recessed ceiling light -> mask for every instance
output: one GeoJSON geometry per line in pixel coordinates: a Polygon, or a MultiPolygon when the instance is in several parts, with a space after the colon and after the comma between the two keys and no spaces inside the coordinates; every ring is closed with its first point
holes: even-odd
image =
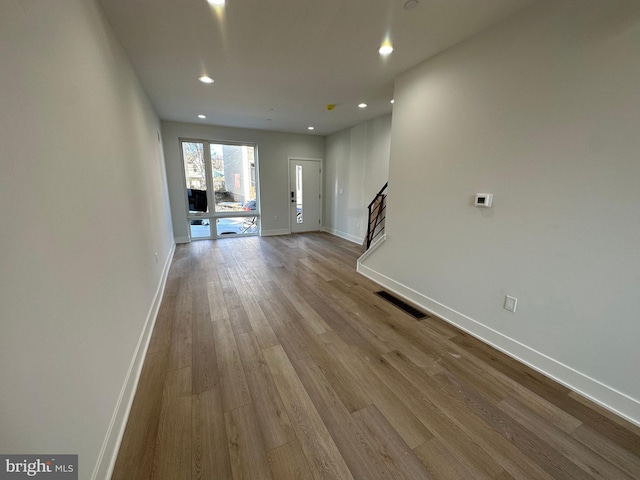
{"type": "Polygon", "coordinates": [[[419,1],[417,0],[407,0],[404,4],[404,8],[407,9],[411,9],[415,7],[419,4],[419,1]]]}
{"type": "Polygon", "coordinates": [[[379,48],[379,53],[382,55],[386,55],[384,56],[391,54],[393,51],[393,46],[389,43],[385,43],[379,48]]]}
{"type": "Polygon", "coordinates": [[[365,103],[361,103],[357,106],[360,108],[366,108],[368,105],[365,103]]]}
{"type": "Polygon", "coordinates": [[[206,117],[205,115],[201,114],[200,115],[199,113],[198,118],[203,119],[207,118],[206,117]]]}
{"type": "Polygon", "coordinates": [[[214,83],[214,80],[208,76],[204,75],[199,77],[199,81],[206,84],[210,84],[214,83]]]}
{"type": "Polygon", "coordinates": [[[392,104],[394,104],[394,99],[393,99],[389,102],[392,104]]]}
{"type": "Polygon", "coordinates": [[[207,0],[210,5],[217,6],[224,6],[225,4],[225,0],[207,0]]]}
{"type": "Polygon", "coordinates": [[[307,127],[307,129],[311,131],[315,129],[315,127],[311,126],[307,127]]]}

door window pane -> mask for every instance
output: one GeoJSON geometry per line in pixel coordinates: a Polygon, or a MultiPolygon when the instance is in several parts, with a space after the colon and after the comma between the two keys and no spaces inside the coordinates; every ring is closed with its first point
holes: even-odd
{"type": "Polygon", "coordinates": [[[303,207],[302,184],[302,165],[296,165],[296,223],[303,223],[303,207]]]}
{"type": "Polygon", "coordinates": [[[247,145],[211,144],[210,146],[215,208],[215,212],[242,211],[256,211],[255,159],[255,147],[247,145]]]}
{"type": "Polygon", "coordinates": [[[189,213],[204,212],[208,212],[206,170],[205,172],[204,149],[204,144],[195,142],[182,142],[183,157],[184,161],[186,185],[187,191],[189,213]]]}

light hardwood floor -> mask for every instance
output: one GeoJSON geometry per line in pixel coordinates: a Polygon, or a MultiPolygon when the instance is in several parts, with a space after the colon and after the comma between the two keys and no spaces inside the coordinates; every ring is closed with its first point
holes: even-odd
{"type": "Polygon", "coordinates": [[[434,317],[418,321],[371,293],[380,287],[354,272],[360,247],[328,234],[315,233],[290,236],[235,238],[178,245],[115,469],[113,479],[276,479],[592,479],[640,479],[640,429],[434,317]]]}

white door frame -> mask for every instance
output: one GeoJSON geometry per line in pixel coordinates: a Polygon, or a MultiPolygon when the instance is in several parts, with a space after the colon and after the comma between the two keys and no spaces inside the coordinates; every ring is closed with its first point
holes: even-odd
{"type": "Polygon", "coordinates": [[[287,195],[289,226],[289,234],[292,234],[291,205],[291,199],[289,198],[291,185],[291,167],[292,161],[312,161],[319,162],[320,172],[320,213],[319,211],[320,218],[319,231],[323,231],[323,215],[324,185],[324,167],[322,158],[311,158],[295,156],[287,157],[287,170],[288,174],[287,195]]]}

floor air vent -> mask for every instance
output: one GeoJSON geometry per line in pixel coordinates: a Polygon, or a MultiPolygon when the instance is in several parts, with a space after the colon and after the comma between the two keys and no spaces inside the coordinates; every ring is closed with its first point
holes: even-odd
{"type": "Polygon", "coordinates": [[[408,304],[391,294],[385,291],[374,292],[377,295],[391,303],[407,313],[413,317],[417,319],[422,319],[427,317],[427,315],[408,304]]]}

